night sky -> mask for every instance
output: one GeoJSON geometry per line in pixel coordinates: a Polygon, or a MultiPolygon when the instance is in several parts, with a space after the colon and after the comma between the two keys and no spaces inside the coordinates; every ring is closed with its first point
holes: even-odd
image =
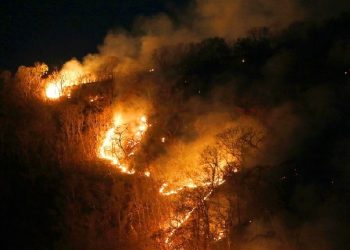
{"type": "Polygon", "coordinates": [[[129,30],[132,25],[134,20],[137,16],[149,16],[161,12],[165,12],[170,15],[185,6],[187,1],[183,0],[178,1],[146,0],[112,1],[114,0],[95,1],[93,0],[85,0],[67,1],[69,0],[55,1],[51,0],[45,1],[28,1],[6,0],[1,2],[0,15],[0,52],[1,56],[0,63],[0,68],[5,69],[16,70],[19,65],[30,65],[37,61],[44,61],[50,65],[60,65],[72,57],[80,58],[88,53],[93,53],[96,49],[97,45],[102,43],[104,37],[109,30],[122,27],[129,30]]]}
{"type": "MultiPolygon", "coordinates": [[[[103,39],[109,30],[120,28],[131,30],[135,19],[140,16],[151,16],[163,12],[174,19],[182,16],[184,10],[195,3],[195,1],[183,0],[127,0],[123,1],[109,0],[98,1],[90,0],[79,0],[71,1],[67,0],[57,1],[50,0],[42,1],[6,0],[1,2],[0,15],[0,69],[8,69],[15,71],[19,65],[31,65],[36,61],[44,61],[51,66],[61,65],[72,57],[80,58],[89,53],[95,52],[98,45],[102,43],[103,39]]],[[[304,7],[307,18],[322,18],[336,15],[349,9],[349,2],[345,0],[332,1],[328,0],[293,0],[292,2],[304,7]]]]}

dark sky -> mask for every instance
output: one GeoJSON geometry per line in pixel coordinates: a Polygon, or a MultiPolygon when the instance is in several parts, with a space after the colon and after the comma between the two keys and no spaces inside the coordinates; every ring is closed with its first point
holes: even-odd
{"type": "MultiPolygon", "coordinates": [[[[65,0],[2,0],[0,6],[0,69],[9,69],[13,71],[20,65],[31,65],[36,61],[44,61],[50,66],[55,65],[59,66],[73,57],[81,58],[88,53],[95,52],[98,45],[102,43],[103,39],[108,31],[114,28],[130,28],[136,17],[153,15],[163,11],[172,16],[181,16],[181,10],[185,9],[192,0],[65,0]]],[[[305,8],[310,17],[325,17],[346,10],[350,10],[350,0],[290,0],[297,2],[305,8]]]]}
{"type": "Polygon", "coordinates": [[[65,61],[74,56],[79,58],[90,52],[96,51],[97,45],[102,43],[104,37],[109,30],[118,27],[129,28],[136,17],[141,15],[146,16],[155,14],[161,12],[173,13],[185,5],[186,0],[100,0],[78,0],[74,1],[70,0],[21,1],[17,0],[2,0],[0,10],[0,69],[6,69],[15,70],[18,65],[30,65],[35,61],[42,61],[46,62],[50,65],[60,65],[65,61]]]}

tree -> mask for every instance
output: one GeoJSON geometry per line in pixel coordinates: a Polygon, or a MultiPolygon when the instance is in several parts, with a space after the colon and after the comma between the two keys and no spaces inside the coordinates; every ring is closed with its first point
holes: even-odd
{"type": "MultiPolygon", "coordinates": [[[[211,240],[222,238],[222,234],[226,234],[228,241],[228,247],[231,247],[230,235],[235,231],[235,228],[240,228],[243,223],[241,212],[242,210],[242,203],[245,204],[242,200],[241,194],[244,190],[244,178],[243,169],[245,157],[260,147],[264,136],[262,132],[255,128],[251,127],[236,126],[227,129],[220,133],[216,137],[216,143],[205,148],[201,154],[201,158],[200,162],[205,173],[205,179],[204,181],[207,185],[207,194],[199,199],[194,199],[196,201],[196,207],[194,217],[196,216],[197,226],[200,221],[206,230],[203,229],[211,240]],[[228,186],[232,188],[219,199],[220,202],[211,202],[210,206],[206,200],[214,192],[226,179],[228,186]],[[218,224],[215,220],[219,220],[218,224]],[[203,216],[200,218],[197,216],[203,216]]],[[[215,196],[211,199],[215,200],[215,196]]]]}
{"type": "Polygon", "coordinates": [[[19,95],[23,96],[24,100],[28,101],[30,99],[40,98],[42,96],[44,88],[43,83],[44,85],[43,77],[47,74],[48,70],[48,66],[43,63],[34,63],[36,64],[32,67],[20,66],[17,71],[15,77],[15,81],[16,87],[15,89],[19,95]]]}
{"type": "Polygon", "coordinates": [[[244,160],[246,156],[254,150],[257,150],[261,144],[264,137],[262,132],[250,127],[237,126],[235,127],[229,128],[217,135],[217,145],[223,152],[224,158],[226,162],[225,173],[227,175],[237,172],[239,168],[243,167],[244,160]]]}
{"type": "Polygon", "coordinates": [[[216,146],[207,146],[201,154],[201,157],[200,162],[203,167],[206,174],[205,180],[205,183],[209,183],[210,185],[211,190],[213,190],[218,186],[219,186],[222,180],[223,180],[224,162],[223,156],[222,154],[216,146]]]}

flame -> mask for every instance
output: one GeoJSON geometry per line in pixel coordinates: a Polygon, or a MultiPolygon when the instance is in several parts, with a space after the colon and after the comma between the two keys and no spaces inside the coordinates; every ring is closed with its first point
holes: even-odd
{"type": "MultiPolygon", "coordinates": [[[[210,182],[206,182],[201,185],[197,185],[191,182],[182,186],[172,190],[166,191],[164,190],[168,187],[168,183],[165,183],[160,187],[159,192],[163,195],[167,196],[171,195],[176,194],[186,188],[191,189],[195,189],[201,187],[206,187],[210,186],[214,184],[216,188],[217,187],[225,183],[223,176],[219,176],[214,182],[215,183],[210,182]]],[[[194,211],[199,207],[195,206],[189,211],[190,212],[185,213],[183,217],[179,219],[175,220],[175,226],[172,220],[170,223],[170,228],[171,228],[170,232],[166,238],[165,243],[170,245],[172,236],[176,233],[177,230],[183,226],[188,220],[191,216],[194,211]]],[[[214,188],[211,188],[209,192],[205,195],[204,200],[203,198],[204,201],[208,199],[214,190],[214,188]]],[[[219,238],[218,236],[218,240],[222,238],[223,237],[221,234],[219,238]]]]}
{"type": "Polygon", "coordinates": [[[218,241],[224,238],[225,236],[225,232],[223,231],[222,231],[218,232],[218,233],[214,238],[215,241],[218,241]]]}
{"type": "MultiPolygon", "coordinates": [[[[99,149],[98,156],[103,159],[110,161],[114,165],[123,173],[130,174],[134,174],[136,170],[130,169],[127,165],[127,159],[135,154],[136,149],[148,127],[147,120],[146,116],[141,116],[136,127],[136,129],[129,124],[125,125],[122,116],[118,113],[114,118],[113,124],[111,128],[107,131],[103,141],[99,149]],[[125,133],[125,138],[120,137],[122,132],[126,132],[125,133]],[[121,132],[119,131],[122,126],[126,126],[123,131],[121,132]]],[[[146,177],[148,175],[145,173],[146,177]]]]}
{"type": "MultiPolygon", "coordinates": [[[[54,71],[52,74],[48,75],[47,82],[45,89],[45,94],[47,98],[53,100],[58,99],[63,96],[70,98],[72,88],[75,86],[99,81],[112,79],[114,77],[111,75],[99,75],[96,73],[94,73],[89,69],[85,67],[79,62],[74,59],[66,63],[65,63],[60,71],[54,71]]],[[[90,99],[92,103],[96,99],[91,99],[90,99]]]]}
{"type": "MultiPolygon", "coordinates": [[[[123,151],[125,158],[130,157],[135,154],[137,147],[140,143],[145,133],[150,126],[147,122],[147,117],[143,115],[135,121],[127,123],[124,120],[121,114],[116,114],[113,120],[112,126],[107,131],[99,149],[98,156],[103,159],[110,161],[114,165],[123,173],[130,174],[130,175],[135,174],[135,170],[129,168],[127,159],[123,159],[119,156],[123,151]],[[126,126],[124,131],[127,132],[126,139],[122,140],[117,136],[122,126],[126,126]],[[127,153],[122,147],[128,148],[127,153]],[[119,139],[119,145],[115,141],[119,139]]],[[[225,183],[223,175],[221,170],[221,174],[217,176],[211,181],[202,181],[197,184],[190,180],[185,181],[182,185],[171,189],[168,182],[164,182],[159,189],[159,193],[164,196],[168,196],[175,195],[182,191],[189,190],[194,190],[198,188],[207,188],[208,191],[202,200],[206,201],[208,199],[217,187],[225,183]]],[[[191,217],[191,216],[198,206],[194,206],[188,211],[183,213],[179,218],[171,220],[167,225],[171,225],[164,229],[168,232],[164,242],[170,246],[172,243],[172,239],[175,234],[191,217]]],[[[215,240],[221,240],[224,236],[224,232],[220,231],[216,237],[215,235],[215,240]]],[[[152,174],[147,170],[143,172],[144,176],[149,178],[152,174]]],[[[233,172],[237,174],[238,168],[234,168],[233,172]]]]}
{"type": "Polygon", "coordinates": [[[169,185],[166,181],[165,183],[163,183],[159,190],[159,192],[163,195],[167,196],[171,195],[176,194],[186,188],[190,189],[194,189],[198,187],[197,185],[191,182],[187,183],[189,184],[185,184],[182,186],[178,187],[178,188],[167,191],[166,190],[169,185]]]}
{"type": "MultiPolygon", "coordinates": [[[[92,103],[98,100],[99,98],[100,97],[96,95],[94,96],[90,96],[89,98],[89,102],[92,103]]],[[[70,94],[67,94],[68,97],[70,97],[70,94]]]]}
{"type": "Polygon", "coordinates": [[[52,99],[52,100],[57,99],[61,96],[60,91],[61,93],[60,89],[56,83],[49,83],[46,87],[45,93],[47,98],[52,99]]]}
{"type": "MultiPolygon", "coordinates": [[[[171,229],[169,235],[166,237],[165,242],[167,244],[171,244],[171,238],[176,232],[179,228],[181,228],[184,223],[186,223],[191,216],[194,211],[199,207],[195,206],[189,212],[184,215],[184,217],[176,221],[176,223],[177,225],[171,229]]],[[[211,189],[206,195],[203,200],[206,201],[210,196],[214,190],[215,189],[211,189]]],[[[220,184],[221,185],[226,181],[224,180],[222,180],[220,184]]]]}

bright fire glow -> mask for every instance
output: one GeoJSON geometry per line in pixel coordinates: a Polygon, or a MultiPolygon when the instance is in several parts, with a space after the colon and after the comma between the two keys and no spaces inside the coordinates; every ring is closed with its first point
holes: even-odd
{"type": "MultiPolygon", "coordinates": [[[[195,189],[201,187],[207,187],[213,185],[211,184],[215,184],[215,186],[219,186],[226,182],[225,181],[222,176],[219,176],[214,182],[214,183],[210,182],[206,182],[199,186],[191,182],[175,189],[170,190],[166,191],[166,188],[169,186],[168,183],[165,183],[160,187],[159,192],[163,195],[167,196],[171,195],[176,194],[186,188],[191,189],[195,189]]],[[[166,244],[171,244],[171,239],[178,229],[182,227],[184,223],[186,223],[191,216],[193,212],[198,208],[195,205],[189,212],[185,213],[182,217],[178,218],[175,220],[170,222],[171,228],[170,232],[166,238],[165,241],[166,244]]],[[[204,198],[204,201],[208,199],[214,190],[215,189],[210,189],[204,198]]]]}
{"type": "MultiPolygon", "coordinates": [[[[98,75],[92,71],[88,68],[83,66],[81,63],[74,59],[64,64],[60,71],[54,71],[52,74],[48,75],[47,82],[45,89],[45,93],[46,97],[53,100],[58,99],[62,96],[66,96],[69,98],[71,94],[70,92],[74,86],[100,81],[111,79],[113,75],[108,75],[104,74],[102,75],[98,75]]],[[[90,99],[91,102],[95,101],[95,99],[90,99]]]]}
{"type": "Polygon", "coordinates": [[[128,165],[128,161],[131,156],[134,155],[138,145],[141,141],[142,138],[148,127],[147,120],[146,116],[141,116],[137,122],[124,123],[122,116],[119,114],[115,116],[112,127],[108,130],[105,136],[98,153],[99,157],[108,160],[119,169],[120,169],[122,173],[131,174],[135,173],[135,169],[129,169],[128,165]]]}
{"type": "Polygon", "coordinates": [[[45,93],[47,98],[52,99],[58,99],[60,96],[60,92],[61,92],[59,88],[56,83],[49,83],[46,87],[45,93]]]}
{"type": "MultiPolygon", "coordinates": [[[[135,173],[135,169],[130,169],[128,159],[135,154],[137,147],[140,143],[147,129],[150,125],[147,122],[146,116],[142,116],[137,119],[137,121],[124,121],[123,117],[119,114],[117,114],[114,119],[112,126],[106,133],[98,153],[99,157],[108,160],[119,169],[122,173],[131,174],[135,173]]],[[[159,189],[159,194],[166,196],[175,195],[182,191],[189,190],[193,190],[199,188],[208,188],[208,193],[203,197],[204,201],[208,199],[216,188],[224,183],[225,181],[222,174],[220,174],[210,181],[203,181],[197,184],[196,184],[191,180],[189,180],[180,186],[173,188],[166,182],[163,183],[159,189]]],[[[170,221],[168,225],[170,225],[166,230],[168,233],[165,239],[166,244],[171,245],[172,239],[175,234],[191,217],[193,213],[198,207],[194,206],[189,211],[185,212],[177,218],[170,221]]],[[[147,170],[142,174],[146,177],[151,177],[151,172],[147,170]]],[[[218,240],[224,237],[223,232],[214,237],[218,240]]],[[[238,168],[234,168],[234,173],[238,172],[238,168]]]]}
{"type": "MultiPolygon", "coordinates": [[[[197,185],[192,182],[190,182],[174,189],[167,190],[167,189],[169,187],[169,183],[165,183],[159,188],[159,193],[166,196],[178,194],[181,191],[187,188],[188,189],[194,189],[204,187],[208,187],[214,185],[213,187],[209,189],[208,193],[204,196],[204,201],[208,199],[214,190],[214,186],[216,187],[221,185],[225,183],[225,181],[222,176],[218,176],[213,182],[205,182],[200,185],[197,185]]],[[[191,216],[193,212],[198,208],[196,206],[179,218],[170,222],[170,226],[167,231],[171,228],[169,233],[165,239],[165,243],[170,245],[171,243],[171,239],[178,229],[182,227],[188,220],[191,216]]]]}
{"type": "Polygon", "coordinates": [[[167,196],[171,195],[176,194],[180,191],[186,188],[190,189],[194,189],[198,187],[197,185],[191,182],[187,184],[186,184],[175,189],[169,190],[167,192],[166,188],[167,189],[169,185],[168,183],[163,183],[159,190],[159,192],[163,195],[167,196]]]}
{"type": "MultiPolygon", "coordinates": [[[[171,239],[172,237],[176,232],[179,228],[181,228],[184,223],[186,223],[191,216],[193,212],[197,209],[197,207],[193,207],[190,211],[185,214],[182,218],[176,220],[176,226],[172,225],[173,227],[170,231],[170,232],[166,238],[165,241],[166,244],[170,244],[171,243],[171,239]]],[[[203,200],[206,201],[210,196],[214,190],[212,188],[206,195],[203,200]]],[[[221,180],[220,184],[218,185],[222,185],[225,181],[226,180],[221,180]]]]}

